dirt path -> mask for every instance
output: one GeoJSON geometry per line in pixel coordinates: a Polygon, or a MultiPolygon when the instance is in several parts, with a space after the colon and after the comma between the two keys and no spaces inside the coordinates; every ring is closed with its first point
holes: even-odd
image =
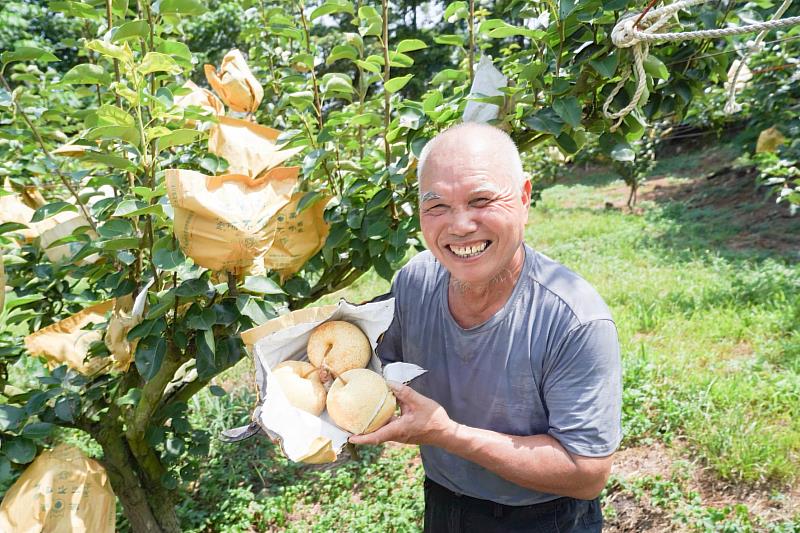
{"type": "Polygon", "coordinates": [[[613,517],[607,520],[604,531],[615,533],[692,531],[688,526],[676,523],[673,515],[683,506],[703,507],[716,509],[722,514],[731,514],[732,509],[746,507],[752,523],[773,524],[789,521],[800,516],[800,487],[750,487],[723,482],[700,466],[685,459],[680,453],[680,446],[676,449],[669,449],[659,443],[653,445],[625,449],[618,452],[611,476],[619,481],[612,483],[605,505],[613,508],[613,517]],[[639,490],[646,478],[657,479],[663,482],[657,489],[639,490]]]}

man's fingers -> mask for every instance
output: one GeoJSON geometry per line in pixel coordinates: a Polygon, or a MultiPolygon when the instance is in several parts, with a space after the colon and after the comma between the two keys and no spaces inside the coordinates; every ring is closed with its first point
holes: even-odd
{"type": "Polygon", "coordinates": [[[394,427],[396,424],[399,418],[395,416],[385,425],[373,432],[367,434],[351,436],[348,440],[350,443],[357,444],[379,444],[391,440],[395,433],[394,427]]]}
{"type": "Polygon", "coordinates": [[[418,393],[408,386],[398,382],[391,381],[387,381],[388,386],[392,391],[397,399],[402,402],[412,401],[415,396],[418,396],[418,393]]]}

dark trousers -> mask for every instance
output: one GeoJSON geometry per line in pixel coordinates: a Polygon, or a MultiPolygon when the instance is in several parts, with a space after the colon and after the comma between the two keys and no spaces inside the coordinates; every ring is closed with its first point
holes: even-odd
{"type": "Polygon", "coordinates": [[[591,501],[565,497],[544,503],[525,506],[510,506],[457,494],[426,478],[424,484],[425,503],[424,526],[424,533],[511,533],[520,532],[543,533],[599,533],[602,529],[602,515],[599,498],[591,501]]]}

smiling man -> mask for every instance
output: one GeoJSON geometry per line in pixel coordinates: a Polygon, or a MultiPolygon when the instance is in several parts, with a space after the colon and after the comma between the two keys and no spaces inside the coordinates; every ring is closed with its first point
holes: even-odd
{"type": "Polygon", "coordinates": [[[620,442],[621,376],[617,332],[607,307],[594,289],[577,274],[524,244],[523,235],[530,205],[531,183],[525,179],[516,146],[503,131],[487,125],[467,123],[446,130],[427,144],[418,163],[421,228],[429,250],[418,255],[398,273],[392,288],[396,317],[377,350],[383,362],[402,361],[418,364],[429,371],[413,382],[413,387],[392,386],[401,408],[401,415],[374,433],[350,438],[351,442],[364,444],[394,441],[420,445],[425,474],[425,531],[436,532],[597,532],[603,527],[598,497],[609,475],[613,453],[620,442]]]}

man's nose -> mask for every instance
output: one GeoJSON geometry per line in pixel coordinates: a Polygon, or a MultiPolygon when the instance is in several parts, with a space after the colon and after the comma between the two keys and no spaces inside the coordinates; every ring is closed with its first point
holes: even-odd
{"type": "Polygon", "coordinates": [[[458,236],[464,236],[477,231],[478,225],[473,216],[469,210],[458,210],[453,213],[453,217],[448,229],[450,234],[458,236]]]}

